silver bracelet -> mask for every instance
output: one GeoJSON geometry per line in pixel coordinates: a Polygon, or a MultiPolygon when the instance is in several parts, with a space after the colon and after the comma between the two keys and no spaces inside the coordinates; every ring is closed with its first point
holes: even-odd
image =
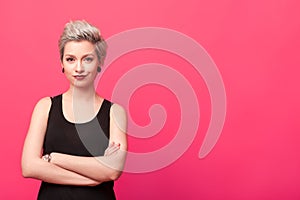
{"type": "Polygon", "coordinates": [[[48,162],[52,161],[51,160],[51,155],[47,154],[46,154],[42,157],[43,159],[44,160],[48,162]]]}

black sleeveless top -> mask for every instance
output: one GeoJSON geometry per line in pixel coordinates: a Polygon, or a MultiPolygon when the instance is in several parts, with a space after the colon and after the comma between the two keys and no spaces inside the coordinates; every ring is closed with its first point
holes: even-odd
{"type": "MultiPolygon", "coordinates": [[[[47,127],[43,146],[44,150],[43,154],[50,154],[51,152],[55,152],[79,156],[99,156],[104,155],[104,152],[108,145],[110,119],[109,115],[111,104],[112,103],[105,99],[104,100],[95,118],[89,122],[77,124],[67,121],[63,114],[62,107],[62,94],[51,98],[52,104],[49,113],[47,127]]],[[[115,182],[111,181],[107,182],[104,182],[96,186],[78,186],[54,184],[45,182],[42,182],[38,195],[38,200],[80,200],[84,199],[91,200],[116,200],[113,188],[115,182]]]]}

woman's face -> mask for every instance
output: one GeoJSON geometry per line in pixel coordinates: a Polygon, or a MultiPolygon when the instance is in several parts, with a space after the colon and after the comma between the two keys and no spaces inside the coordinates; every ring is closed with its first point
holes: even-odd
{"type": "Polygon", "coordinates": [[[82,41],[71,41],[67,43],[64,48],[64,54],[62,62],[62,67],[64,67],[64,72],[67,78],[70,82],[70,84],[76,87],[88,87],[93,86],[95,79],[97,75],[97,68],[100,64],[95,50],[95,45],[88,41],[84,40],[82,41]]]}

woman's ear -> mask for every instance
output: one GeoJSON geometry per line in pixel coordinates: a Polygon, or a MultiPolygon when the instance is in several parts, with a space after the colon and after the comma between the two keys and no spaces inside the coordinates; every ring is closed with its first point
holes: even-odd
{"type": "Polygon", "coordinates": [[[62,73],[64,73],[64,66],[62,61],[61,60],[60,65],[61,63],[62,73]]]}

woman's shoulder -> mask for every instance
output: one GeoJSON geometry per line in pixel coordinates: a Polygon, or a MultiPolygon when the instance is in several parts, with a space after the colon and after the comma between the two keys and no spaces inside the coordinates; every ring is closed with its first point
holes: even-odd
{"type": "Polygon", "coordinates": [[[126,118],[126,112],[125,108],[121,105],[108,99],[104,97],[102,97],[98,95],[99,98],[102,99],[103,99],[102,104],[105,102],[109,104],[110,106],[110,116],[114,118],[116,118],[116,116],[122,116],[122,118],[126,118]]]}
{"type": "Polygon", "coordinates": [[[100,98],[103,98],[103,102],[105,102],[105,101],[109,103],[110,105],[110,113],[115,112],[116,114],[116,112],[120,114],[124,114],[122,115],[126,114],[126,112],[125,108],[121,105],[110,100],[102,97],[100,98]]]}
{"type": "Polygon", "coordinates": [[[33,115],[41,117],[43,116],[47,116],[50,110],[51,104],[52,104],[51,101],[51,97],[42,97],[42,98],[38,100],[35,106],[33,111],[33,115]]]}
{"type": "Polygon", "coordinates": [[[121,105],[117,103],[111,103],[111,113],[112,111],[115,112],[121,113],[125,114],[126,112],[125,108],[121,105]]]}
{"type": "Polygon", "coordinates": [[[36,102],[36,107],[49,107],[47,106],[51,105],[51,99],[52,97],[47,96],[45,97],[41,97],[43,98],[39,99],[37,103],[36,102]]]}

